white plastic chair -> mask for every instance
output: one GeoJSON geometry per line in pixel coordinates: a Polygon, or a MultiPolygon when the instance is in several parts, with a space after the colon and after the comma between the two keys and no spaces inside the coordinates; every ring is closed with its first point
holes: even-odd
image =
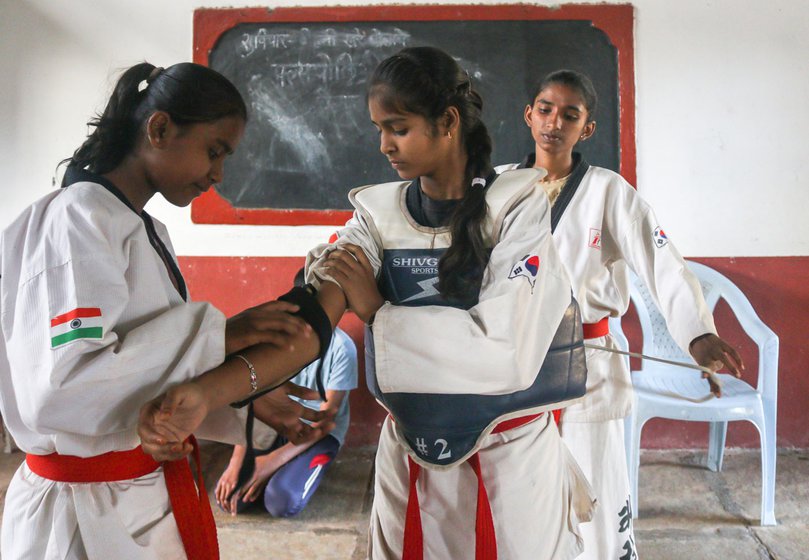
{"type": "MultiPolygon", "coordinates": [[[[758,380],[755,388],[729,374],[718,374],[723,383],[721,399],[710,397],[708,384],[699,371],[643,360],[642,369],[631,373],[635,393],[633,413],[626,421],[626,440],[633,515],[638,518],[638,478],[641,431],[648,419],[659,417],[680,420],[710,422],[707,467],[714,472],[721,471],[728,421],[745,420],[752,422],[759,431],[761,443],[762,478],[761,525],[775,525],[774,504],[776,457],[777,380],[779,339],[758,317],[745,295],[727,278],[711,268],[696,262],[686,261],[699,280],[708,305],[712,312],[720,298],[725,300],[746,333],[758,346],[758,380]]],[[[631,274],[631,299],[637,311],[643,336],[642,354],[672,360],[693,362],[691,356],[684,354],[670,336],[664,320],[645,286],[639,278],[631,274]]],[[[619,324],[613,322],[610,327],[619,344],[627,343],[619,324]]]]}

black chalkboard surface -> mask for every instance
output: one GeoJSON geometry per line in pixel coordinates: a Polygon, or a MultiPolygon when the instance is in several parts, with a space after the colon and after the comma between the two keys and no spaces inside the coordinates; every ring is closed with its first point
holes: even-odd
{"type": "Polygon", "coordinates": [[[216,189],[235,208],[348,209],[347,192],[355,186],[398,179],[378,149],[378,136],[368,116],[365,100],[366,80],[378,62],[406,46],[432,45],[451,53],[468,72],[484,100],[484,118],[494,142],[493,164],[519,161],[534,145],[521,114],[532,97],[534,84],[546,73],[564,67],[588,73],[595,85],[599,96],[597,135],[579,147],[591,163],[618,171],[620,162],[618,76],[617,51],[605,34],[586,20],[531,21],[406,21],[318,23],[243,23],[224,32],[210,53],[209,65],[233,81],[249,103],[250,119],[240,147],[227,163],[226,181],[216,189]]]}

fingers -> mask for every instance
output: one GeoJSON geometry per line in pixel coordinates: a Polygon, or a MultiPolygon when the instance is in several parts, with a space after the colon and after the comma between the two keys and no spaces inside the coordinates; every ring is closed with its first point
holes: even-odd
{"type": "Polygon", "coordinates": [[[306,321],[292,314],[299,310],[299,306],[285,301],[271,301],[249,309],[235,316],[228,319],[226,327],[226,353],[230,354],[246,347],[261,343],[267,343],[280,348],[286,348],[293,349],[289,339],[302,333],[307,337],[312,336],[312,330],[306,321]]]}
{"type": "Polygon", "coordinates": [[[229,511],[226,506],[227,502],[227,498],[232,490],[234,485],[229,481],[225,481],[224,476],[220,478],[215,489],[215,498],[218,505],[227,511],[229,511]]]}
{"type": "Polygon", "coordinates": [[[225,506],[225,510],[233,516],[236,516],[238,512],[238,503],[241,498],[242,491],[238,491],[232,496],[225,506]]]}
{"type": "Polygon", "coordinates": [[[362,267],[364,269],[367,271],[372,272],[373,269],[370,263],[364,250],[355,244],[343,244],[343,248],[351,254],[362,267]]]}
{"type": "MultiPolygon", "coordinates": [[[[342,248],[331,252],[326,259],[325,263],[331,272],[336,270],[338,273],[352,276],[363,272],[363,266],[354,255],[355,254],[342,248]]],[[[354,252],[362,253],[362,249],[356,248],[354,252]]]]}
{"type": "Polygon", "coordinates": [[[303,400],[319,400],[320,396],[317,391],[306,387],[300,386],[290,382],[287,382],[278,388],[285,391],[287,395],[302,399],[303,400]]]}
{"type": "Polygon", "coordinates": [[[336,415],[335,411],[329,410],[315,410],[303,406],[299,416],[302,419],[312,423],[318,423],[318,424],[332,421],[336,415]]]}
{"type": "Polygon", "coordinates": [[[279,349],[279,350],[294,351],[295,347],[292,341],[294,336],[284,333],[269,331],[255,332],[249,339],[248,344],[250,346],[257,344],[266,344],[279,349]]]}
{"type": "Polygon", "coordinates": [[[291,426],[285,426],[283,434],[289,441],[295,445],[299,445],[313,440],[317,436],[317,431],[302,422],[298,422],[291,426]]]}
{"type": "Polygon", "coordinates": [[[242,498],[243,502],[254,502],[258,497],[261,486],[257,480],[253,479],[250,482],[247,490],[242,498]]]}
{"type": "Polygon", "coordinates": [[[257,316],[252,319],[251,327],[255,330],[263,331],[268,330],[283,332],[294,335],[307,330],[308,323],[300,317],[283,312],[274,312],[261,316],[257,316]]]}
{"type": "MultiPolygon", "coordinates": [[[[333,259],[326,259],[325,266],[328,274],[342,287],[348,283],[359,271],[355,271],[342,257],[336,257],[333,259]]],[[[353,259],[350,256],[345,258],[353,259]]]]}
{"type": "Polygon", "coordinates": [[[158,445],[143,443],[142,448],[144,452],[152,456],[157,462],[174,461],[182,459],[190,454],[194,447],[188,442],[180,442],[178,443],[171,443],[162,445],[158,445]]]}
{"type": "Polygon", "coordinates": [[[153,400],[142,406],[139,414],[138,433],[142,443],[154,445],[162,445],[175,439],[172,434],[162,426],[158,425],[156,421],[156,415],[159,413],[162,397],[153,400]]]}
{"type": "Polygon", "coordinates": [[[140,413],[138,427],[138,434],[140,438],[142,450],[159,462],[178,460],[191,453],[192,447],[189,443],[183,442],[184,438],[158,419],[162,413],[160,406],[164,399],[158,398],[143,406],[140,413]]]}
{"type": "Polygon", "coordinates": [[[740,355],[735,348],[722,341],[723,345],[724,357],[723,361],[728,370],[732,372],[737,378],[741,378],[741,372],[744,368],[744,363],[740,355]]]}
{"type": "Polygon", "coordinates": [[[741,372],[744,367],[743,361],[737,350],[713,333],[697,338],[692,344],[691,351],[697,363],[715,371],[725,368],[737,377],[741,377],[741,372]]]}
{"type": "Polygon", "coordinates": [[[272,301],[269,301],[254,307],[247,311],[268,311],[290,313],[288,314],[296,313],[299,309],[298,305],[290,302],[279,300],[272,301]]]}
{"type": "Polygon", "coordinates": [[[157,418],[168,417],[175,413],[182,399],[182,395],[174,387],[167,392],[159,403],[159,409],[156,415],[157,418]]]}
{"type": "Polygon", "coordinates": [[[708,380],[710,391],[713,394],[718,398],[722,397],[721,387],[715,383],[708,373],[704,372],[702,373],[703,378],[708,380]]]}
{"type": "Polygon", "coordinates": [[[248,327],[249,331],[245,338],[245,343],[249,346],[261,343],[266,343],[284,349],[294,350],[294,346],[291,342],[292,338],[301,334],[306,337],[311,337],[313,332],[311,326],[302,318],[278,312],[262,317],[252,317],[248,327]]]}

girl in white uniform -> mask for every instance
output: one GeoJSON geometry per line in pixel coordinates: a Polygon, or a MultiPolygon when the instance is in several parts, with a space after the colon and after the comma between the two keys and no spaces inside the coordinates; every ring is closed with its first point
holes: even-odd
{"type": "MultiPolygon", "coordinates": [[[[273,301],[228,320],[211,304],[190,302],[165,227],[145,213],[144,206],[157,191],[176,206],[184,206],[223,177],[223,159],[237,147],[244,128],[247,110],[237,89],[221,75],[203,66],[182,63],[163,70],[142,62],[123,73],[103,114],[91,123],[95,130],[69,161],[62,188],[29,206],[0,236],[0,342],[6,346],[9,367],[0,372],[0,408],[7,427],[27,457],[9,484],[2,525],[3,560],[113,558],[139,559],[218,558],[215,529],[204,487],[197,489],[187,460],[160,465],[140,450],[136,428],[140,403],[217,365],[220,370],[244,367],[238,358],[221,365],[226,355],[258,342],[287,346],[289,337],[307,327],[289,313],[297,307],[273,301]]],[[[235,415],[221,411],[211,435],[239,444],[242,428],[235,415]]],[[[176,442],[177,449],[188,451],[193,442],[176,442]]]]}
{"type": "MultiPolygon", "coordinates": [[[[621,176],[609,170],[591,166],[572,148],[595,133],[596,93],[588,77],[572,71],[563,70],[547,75],[540,83],[531,104],[525,107],[524,118],[535,140],[535,151],[523,163],[497,167],[499,171],[523,167],[544,168],[548,173],[536,187],[547,194],[552,207],[553,238],[573,284],[574,294],[581,306],[585,337],[593,344],[618,348],[608,331],[607,318],[623,316],[629,305],[628,267],[643,279],[666,319],[670,332],[683,350],[690,352],[698,364],[715,369],[725,367],[738,376],[742,365],[738,352],[717,336],[713,319],[704,301],[699,284],[659,224],[651,208],[621,176]]],[[[584,526],[584,558],[593,560],[636,559],[623,432],[623,419],[630,411],[632,399],[631,381],[624,357],[607,352],[587,349],[588,378],[586,399],[562,411],[560,423],[561,436],[587,475],[599,502],[593,521],[584,526]]],[[[719,396],[719,388],[711,385],[710,390],[719,396]]]]}
{"type": "MultiPolygon", "coordinates": [[[[315,248],[308,257],[307,278],[319,286],[318,298],[334,324],[347,304],[363,321],[374,324],[367,346],[375,346],[376,381],[382,391],[392,393],[504,395],[532,386],[561,319],[571,302],[570,285],[550,237],[548,201],[532,187],[538,174],[528,169],[495,179],[489,160],[492,143],[480,118],[482,103],[465,73],[450,56],[434,48],[408,48],[381,63],[371,79],[368,100],[371,119],[380,132],[380,148],[404,181],[355,189],[350,196],[357,210],[334,243],[315,248]],[[400,273],[408,278],[397,285],[396,300],[427,303],[414,306],[386,303],[377,287],[400,273]]],[[[408,448],[390,417],[384,422],[377,455],[369,556],[374,559],[421,559],[542,560],[575,558],[581,551],[579,524],[589,518],[593,504],[590,489],[563,443],[549,414],[518,410],[488,427],[470,460],[442,470],[422,469],[415,464],[419,452],[408,448]]],[[[161,427],[182,433],[194,428],[195,410],[177,403],[182,399],[211,402],[217,391],[228,391],[224,381],[205,392],[188,385],[170,391],[163,407],[173,409],[173,418],[144,417],[144,447],[159,449],[147,435],[161,427]]],[[[443,439],[420,444],[431,448],[443,439]]],[[[476,411],[458,410],[461,417],[476,411]]]]}

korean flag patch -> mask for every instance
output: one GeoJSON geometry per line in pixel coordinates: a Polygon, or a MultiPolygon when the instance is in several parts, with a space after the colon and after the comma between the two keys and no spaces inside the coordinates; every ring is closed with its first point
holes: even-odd
{"type": "Polygon", "coordinates": [[[653,235],[653,239],[655,244],[657,248],[662,248],[668,243],[668,239],[665,233],[662,228],[658,226],[654,231],[653,235]]]}
{"type": "Polygon", "coordinates": [[[529,282],[532,294],[536,281],[540,265],[540,258],[536,255],[526,255],[512,267],[511,271],[508,277],[510,280],[521,276],[526,278],[529,282]]]}

